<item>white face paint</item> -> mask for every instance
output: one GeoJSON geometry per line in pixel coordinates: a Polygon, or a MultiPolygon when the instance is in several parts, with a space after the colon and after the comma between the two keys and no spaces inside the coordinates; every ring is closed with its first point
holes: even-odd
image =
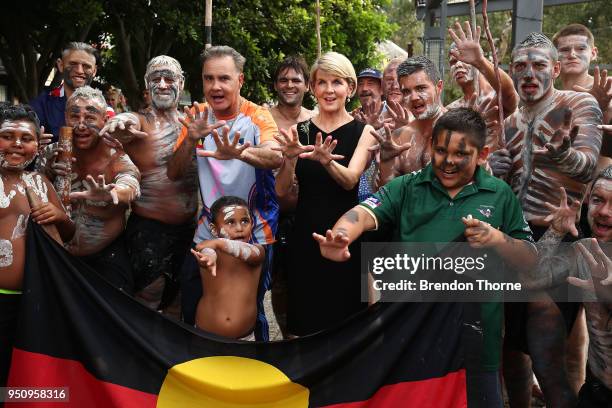
{"type": "Polygon", "coordinates": [[[9,120],[5,120],[0,126],[0,132],[7,131],[31,132],[32,128],[28,126],[29,122],[21,121],[16,122],[9,120]]]}
{"type": "Polygon", "coordinates": [[[229,238],[229,234],[227,232],[224,228],[221,228],[219,234],[220,237],[223,238],[227,239],[229,238]]]}
{"type": "Polygon", "coordinates": [[[13,262],[13,248],[12,243],[8,240],[0,240],[0,267],[9,267],[13,262]]]}
{"type": "Polygon", "coordinates": [[[236,206],[231,206],[231,205],[222,209],[222,210],[224,214],[224,221],[226,221],[226,222],[234,216],[235,212],[236,206]]]}

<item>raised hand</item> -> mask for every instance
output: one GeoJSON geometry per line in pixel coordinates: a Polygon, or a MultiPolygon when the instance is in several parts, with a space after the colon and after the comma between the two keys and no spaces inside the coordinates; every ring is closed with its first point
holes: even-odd
{"type": "Polygon", "coordinates": [[[561,196],[559,206],[555,206],[545,201],[545,205],[551,212],[547,217],[543,218],[545,222],[549,222],[551,227],[556,231],[563,234],[570,233],[575,237],[579,236],[575,224],[578,212],[579,214],[581,203],[577,200],[573,200],[570,206],[568,204],[567,195],[564,188],[560,187],[561,196]]]}
{"type": "Polygon", "coordinates": [[[366,124],[370,125],[376,129],[380,129],[383,125],[391,123],[394,120],[391,118],[381,119],[382,115],[381,115],[379,110],[376,109],[374,101],[373,102],[363,107],[363,116],[366,124]]]}
{"type": "Polygon", "coordinates": [[[243,144],[239,144],[240,135],[240,131],[235,131],[231,142],[229,139],[230,127],[226,126],[223,126],[222,131],[222,137],[220,137],[217,129],[213,128],[211,132],[214,141],[217,147],[217,150],[211,151],[212,150],[198,149],[195,153],[201,157],[209,157],[221,160],[240,159],[242,152],[250,146],[249,141],[243,144]]]}
{"type": "Polygon", "coordinates": [[[327,230],[326,235],[324,236],[313,232],[313,238],[319,243],[321,255],[326,258],[338,262],[342,262],[348,260],[351,255],[348,248],[349,243],[349,239],[344,233],[340,232],[335,233],[331,230],[327,230]]]}
{"type": "Polygon", "coordinates": [[[305,146],[300,143],[296,124],[290,128],[290,133],[284,129],[280,129],[280,135],[275,135],[274,137],[280,146],[273,146],[271,150],[279,151],[288,159],[293,159],[297,157],[302,153],[312,151],[314,150],[314,146],[310,145],[305,146]]]}
{"type": "Polygon", "coordinates": [[[391,116],[393,120],[394,124],[394,130],[404,126],[408,125],[410,121],[410,113],[404,106],[399,103],[395,101],[388,101],[388,108],[389,106],[388,112],[391,116]]]}
{"type": "Polygon", "coordinates": [[[209,270],[212,276],[216,276],[216,267],[217,255],[215,250],[211,248],[205,247],[198,251],[191,249],[191,253],[195,256],[199,266],[205,269],[209,270]]]}
{"type": "Polygon", "coordinates": [[[41,125],[40,132],[41,133],[38,144],[39,146],[39,151],[41,151],[45,146],[49,145],[52,141],[53,137],[53,134],[49,133],[45,133],[45,127],[41,125]]]}
{"type": "Polygon", "coordinates": [[[60,147],[56,147],[58,148],[53,149],[53,155],[51,159],[47,162],[46,167],[45,173],[49,175],[53,179],[58,176],[64,177],[69,175],[72,171],[72,163],[76,162],[76,157],[71,157],[70,163],[62,161],[58,161],[59,156],[64,150],[60,147]]]}
{"type": "Polygon", "coordinates": [[[505,149],[499,149],[489,155],[488,161],[491,168],[495,177],[504,177],[510,170],[512,166],[512,160],[509,151],[505,149]]]}
{"type": "Polygon", "coordinates": [[[120,114],[111,118],[101,130],[100,134],[109,145],[114,145],[114,138],[122,144],[129,143],[136,138],[142,138],[147,137],[147,133],[141,131],[135,128],[139,126],[138,119],[133,114],[127,113],[129,114],[120,114]]]}
{"type": "Polygon", "coordinates": [[[379,132],[372,130],[370,131],[371,135],[377,138],[378,144],[368,148],[369,151],[380,151],[380,158],[381,162],[390,160],[398,156],[403,152],[411,148],[411,143],[408,142],[401,145],[398,144],[393,141],[391,130],[388,124],[384,124],[384,135],[380,135],[379,132]]]}
{"type": "Polygon", "coordinates": [[[307,159],[315,161],[319,161],[323,166],[327,166],[334,160],[340,160],[344,158],[344,156],[335,154],[332,153],[338,143],[337,140],[332,139],[332,135],[328,135],[324,142],[322,140],[322,135],[319,131],[316,135],[316,139],[314,147],[312,151],[299,154],[299,158],[307,159]]]}
{"type": "Polygon", "coordinates": [[[593,75],[594,79],[593,84],[591,88],[585,88],[578,85],[574,85],[573,90],[580,92],[586,92],[591,94],[597,101],[601,110],[605,113],[612,99],[612,77],[608,77],[606,68],[601,73],[599,67],[595,66],[593,75]]]}
{"type": "Polygon", "coordinates": [[[455,22],[455,28],[449,28],[448,30],[449,34],[457,46],[448,52],[458,60],[471,65],[476,66],[484,57],[483,51],[479,42],[481,31],[481,27],[476,27],[476,38],[473,37],[472,30],[470,23],[467,21],[464,23],[465,31],[459,22],[455,22]]]}
{"type": "Polygon", "coordinates": [[[594,291],[592,277],[599,280],[600,285],[605,286],[612,285],[612,262],[602,250],[596,239],[592,238],[591,241],[591,250],[587,249],[582,243],[577,243],[577,248],[589,267],[591,274],[591,279],[586,280],[575,277],[567,277],[568,284],[569,283],[587,290],[594,291]]]}
{"type": "Polygon", "coordinates": [[[185,118],[178,117],[178,121],[188,129],[188,137],[193,140],[196,141],[209,135],[215,129],[223,126],[227,123],[223,120],[210,124],[208,123],[209,111],[207,106],[201,112],[199,104],[196,101],[193,105],[194,114],[187,106],[184,109],[185,118]]]}
{"type": "Polygon", "coordinates": [[[87,175],[86,179],[82,181],[87,191],[79,192],[74,192],[70,193],[70,200],[87,200],[101,202],[113,202],[113,204],[117,205],[119,201],[118,197],[117,188],[114,183],[106,184],[103,174],[98,176],[98,183],[91,175],[87,175]]]}
{"type": "Polygon", "coordinates": [[[562,127],[556,130],[549,142],[544,145],[544,148],[534,148],[533,153],[536,155],[544,155],[554,159],[562,157],[571,147],[571,140],[577,136],[579,129],[577,125],[570,129],[572,113],[569,109],[565,111],[562,127]]]}

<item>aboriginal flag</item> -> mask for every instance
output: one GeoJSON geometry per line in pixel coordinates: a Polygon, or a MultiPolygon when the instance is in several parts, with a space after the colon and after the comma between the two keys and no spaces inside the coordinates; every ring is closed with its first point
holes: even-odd
{"type": "Polygon", "coordinates": [[[294,340],[268,343],[236,341],[208,334],[167,318],[147,308],[111,285],[49,238],[38,225],[30,223],[27,239],[27,261],[20,320],[9,379],[9,387],[68,387],[69,403],[9,403],[10,407],[164,407],[277,407],[281,408],[314,407],[352,408],[367,407],[467,407],[466,384],[463,353],[461,349],[462,306],[457,304],[377,304],[333,329],[294,340]]]}

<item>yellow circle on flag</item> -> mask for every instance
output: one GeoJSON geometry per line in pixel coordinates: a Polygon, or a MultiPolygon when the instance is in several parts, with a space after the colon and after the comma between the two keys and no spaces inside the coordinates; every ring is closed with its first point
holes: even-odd
{"type": "Polygon", "coordinates": [[[293,382],[281,371],[272,365],[253,359],[231,356],[216,356],[197,359],[176,365],[169,370],[160,390],[156,407],[163,408],[204,407],[209,408],[267,407],[274,408],[308,408],[309,391],[306,387],[293,382]]]}

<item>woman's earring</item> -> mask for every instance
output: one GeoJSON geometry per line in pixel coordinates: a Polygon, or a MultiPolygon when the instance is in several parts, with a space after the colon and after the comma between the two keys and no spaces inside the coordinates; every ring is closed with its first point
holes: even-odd
{"type": "Polygon", "coordinates": [[[350,103],[351,99],[350,95],[348,98],[347,96],[347,103],[350,103]]]}

